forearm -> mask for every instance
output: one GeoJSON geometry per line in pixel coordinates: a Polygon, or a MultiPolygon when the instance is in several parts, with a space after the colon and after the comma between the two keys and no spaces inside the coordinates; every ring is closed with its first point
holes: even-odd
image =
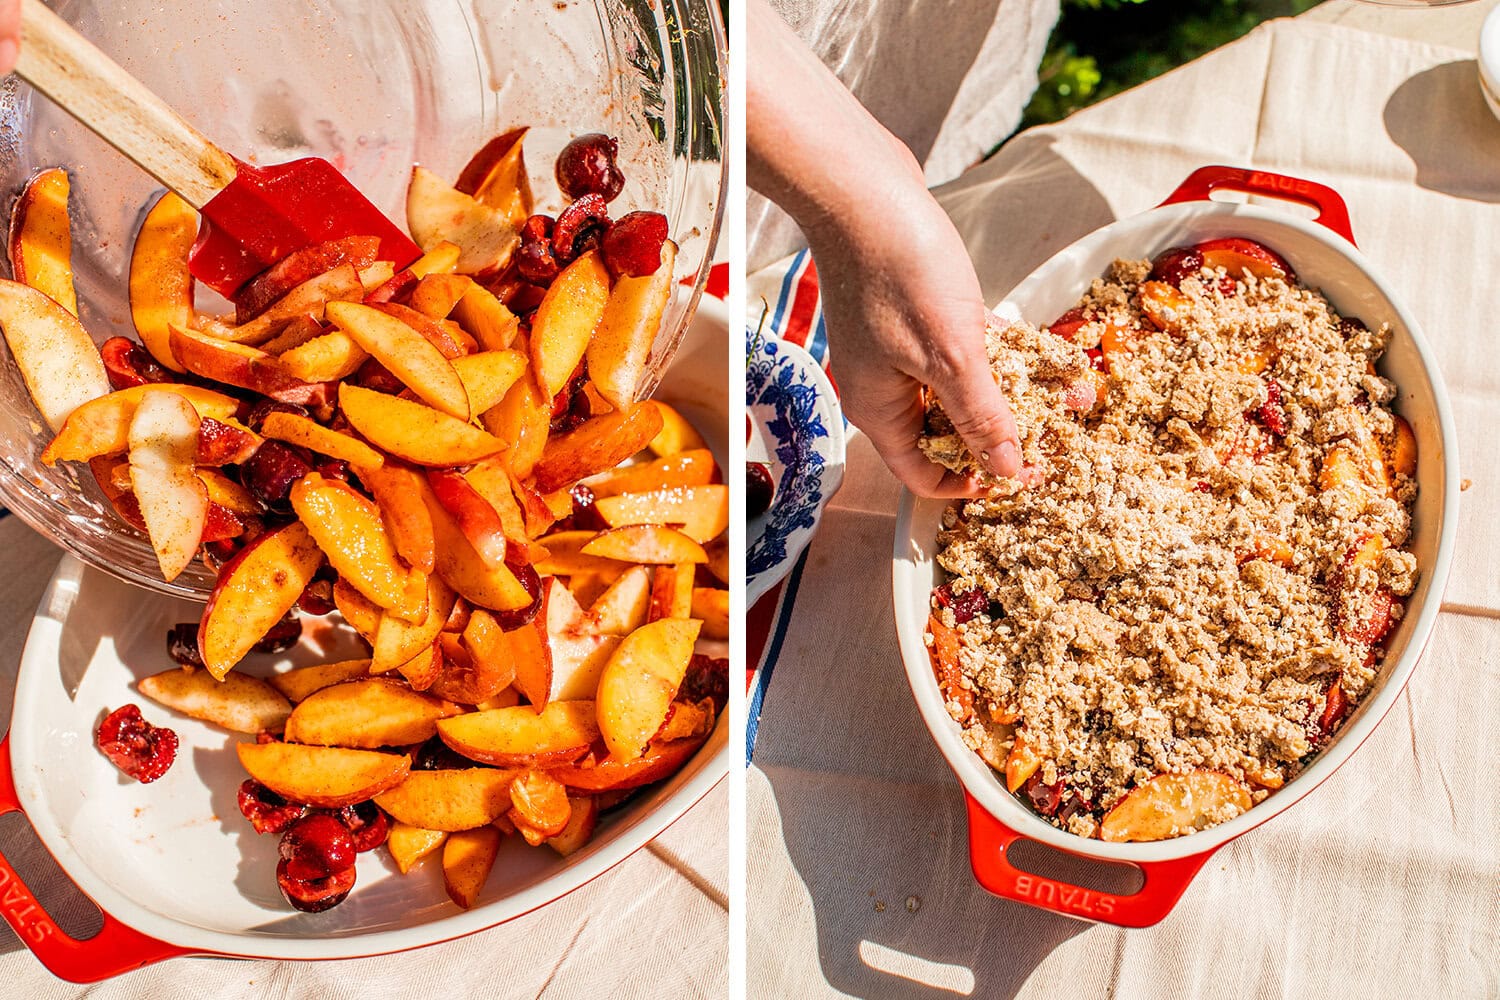
{"type": "Polygon", "coordinates": [[[820,231],[839,228],[853,218],[868,215],[869,206],[899,200],[902,193],[924,188],[920,167],[905,146],[876,121],[764,0],[751,0],[747,9],[748,35],[747,158],[749,185],[784,208],[812,239],[820,231]]]}

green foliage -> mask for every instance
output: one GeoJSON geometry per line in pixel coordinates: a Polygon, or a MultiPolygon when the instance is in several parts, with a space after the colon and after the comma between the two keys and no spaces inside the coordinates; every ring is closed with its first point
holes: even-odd
{"type": "Polygon", "coordinates": [[[1021,128],[1057,121],[1082,108],[1148,80],[1238,38],[1269,17],[1293,15],[1315,6],[1316,0],[1063,0],[1063,10],[1041,65],[1039,86],[1025,112],[1021,128]]]}

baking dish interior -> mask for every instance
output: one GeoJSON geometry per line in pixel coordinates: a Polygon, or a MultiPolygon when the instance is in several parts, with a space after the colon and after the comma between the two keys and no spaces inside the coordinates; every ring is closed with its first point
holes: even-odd
{"type": "Polygon", "coordinates": [[[1394,408],[1412,424],[1418,443],[1418,491],[1409,546],[1419,561],[1421,577],[1392,636],[1378,681],[1328,746],[1302,774],[1241,817],[1201,832],[1157,843],[1110,844],[1060,831],[1030,811],[1007,791],[999,776],[961,741],[959,728],[945,710],[923,640],[930,590],[946,577],[936,562],[936,536],[945,502],[903,496],[896,532],[894,571],[895,612],[901,651],[918,705],[943,754],[967,790],[996,817],[1017,832],[1065,851],[1122,861],[1159,861],[1190,856],[1213,848],[1267,820],[1311,791],[1358,747],[1388,711],[1411,674],[1435,622],[1450,563],[1457,504],[1456,436],[1440,374],[1415,321],[1355,248],[1318,224],[1254,205],[1207,202],[1166,206],[1114,223],[1065,248],[1021,282],[997,311],[1044,325],[1071,307],[1115,258],[1151,258],[1166,248],[1235,235],[1260,241],[1286,258],[1304,284],[1321,291],[1341,315],[1360,318],[1372,326],[1389,323],[1394,336],[1378,368],[1399,386],[1394,408]]]}

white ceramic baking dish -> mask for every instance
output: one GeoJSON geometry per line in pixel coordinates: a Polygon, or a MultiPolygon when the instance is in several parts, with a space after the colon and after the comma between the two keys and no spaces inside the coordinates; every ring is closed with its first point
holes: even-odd
{"type": "Polygon", "coordinates": [[[969,807],[971,861],[979,883],[998,895],[1065,914],[1129,926],[1146,926],[1162,920],[1215,849],[1270,819],[1311,792],[1355,752],[1391,708],[1414,671],[1435,624],[1452,557],[1458,502],[1457,438],[1452,415],[1437,363],[1417,324],[1388,282],[1355,247],[1343,199],[1326,186],[1279,175],[1228,167],[1205,167],[1195,172],[1161,206],[1103,227],[1054,255],[1022,281],[996,311],[1045,323],[1066,311],[1115,258],[1150,258],[1167,248],[1219,237],[1241,236],[1264,243],[1285,257],[1305,284],[1321,290],[1341,315],[1391,325],[1394,334],[1379,369],[1400,387],[1394,407],[1412,423],[1418,443],[1418,485],[1411,543],[1422,573],[1402,621],[1394,631],[1376,685],[1317,759],[1299,777],[1235,820],[1183,837],[1160,842],[1115,844],[1082,838],[1051,826],[1010,794],[995,772],[961,741],[959,728],[946,712],[923,639],[931,589],[945,578],[934,558],[943,502],[903,495],[896,530],[893,575],[896,625],[908,678],[924,722],[962,784],[969,807]],[[1022,871],[1006,858],[1012,844],[1028,839],[1077,856],[1138,866],[1145,882],[1133,896],[1101,893],[1022,871]],[[1214,190],[1229,190],[1299,202],[1320,212],[1313,222],[1278,206],[1210,200],[1214,190]]]}
{"type": "MultiPolygon", "coordinates": [[[[570,893],[642,848],[706,794],[728,771],[729,718],[723,716],[704,747],[675,775],[602,818],[593,840],[569,858],[508,838],[477,906],[465,912],[448,901],[433,860],[403,877],[382,849],[360,855],[356,887],[346,902],[321,914],[297,913],[281,900],[275,877],[277,836],[257,836],[238,811],[234,794],[245,776],[233,748],[243,738],[156,706],[133,690],[138,679],[168,668],[164,638],[172,623],[198,620],[201,606],[123,583],[68,556],[64,558],[39,606],[19,668],[10,732],[0,744],[0,813],[22,810],[59,866],[104,912],[103,930],[90,940],[72,940],[45,912],[5,859],[0,857],[0,914],[47,967],[62,978],[88,983],[166,958],[189,954],[294,959],[337,959],[400,951],[459,937],[512,919],[570,893]],[[140,704],[148,720],[174,728],[181,741],[176,762],[162,779],[145,786],[122,776],[94,747],[93,734],[104,713],[127,701],[140,704]]],[[[655,397],[671,403],[703,432],[722,468],[728,459],[728,318],[722,305],[705,299],[655,397]]],[[[312,627],[287,658],[298,665],[359,656],[348,628],[312,627]]],[[[262,675],[278,667],[276,657],[253,657],[238,669],[262,675]]],[[[704,650],[723,657],[728,644],[718,643],[704,650]]]]}

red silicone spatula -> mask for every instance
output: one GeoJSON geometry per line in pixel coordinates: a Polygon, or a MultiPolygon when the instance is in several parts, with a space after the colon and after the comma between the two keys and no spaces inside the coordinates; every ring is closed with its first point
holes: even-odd
{"type": "Polygon", "coordinates": [[[248,165],[213,145],[154,94],[43,5],[42,0],[22,0],[22,45],[16,73],[198,210],[202,218],[198,238],[189,259],[193,276],[228,297],[249,279],[294,251],[320,242],[355,235],[380,237],[380,257],[402,268],[420,256],[420,248],[325,160],[312,157],[266,167],[248,165]]]}

